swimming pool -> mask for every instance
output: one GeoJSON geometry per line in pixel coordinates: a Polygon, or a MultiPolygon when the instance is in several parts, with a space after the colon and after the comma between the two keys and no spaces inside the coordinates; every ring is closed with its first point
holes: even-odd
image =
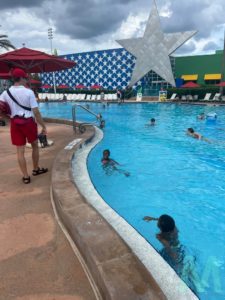
{"type": "MultiPolygon", "coordinates": [[[[94,111],[102,113],[107,122],[103,141],[95,147],[89,156],[88,163],[89,172],[93,182],[99,193],[111,207],[121,215],[159,251],[163,248],[154,236],[158,231],[155,223],[147,223],[142,220],[145,215],[156,216],[166,213],[173,216],[179,230],[180,241],[184,248],[185,256],[194,259],[194,270],[198,279],[197,292],[201,299],[224,299],[225,295],[224,286],[225,271],[224,264],[224,238],[223,231],[225,227],[224,217],[225,215],[223,202],[225,186],[223,175],[225,168],[224,156],[225,152],[225,131],[219,129],[225,127],[225,108],[167,104],[132,104],[120,105],[114,104],[103,109],[101,104],[90,104],[94,111]],[[104,148],[109,148],[113,158],[122,164],[121,168],[130,172],[131,176],[127,177],[117,172],[105,173],[100,163],[102,152],[104,148]],[[185,131],[187,127],[192,127],[214,141],[211,144],[195,140],[186,136],[185,131]],[[196,115],[203,111],[217,111],[219,120],[215,123],[208,123],[196,120],[196,115]],[[144,126],[151,117],[156,117],[156,127],[148,127],[144,126]]],[[[45,116],[71,118],[71,104],[51,104],[47,107],[44,103],[39,107],[45,116]]],[[[85,114],[81,113],[80,118],[86,120],[85,114]]],[[[190,285],[189,278],[183,274],[186,281],[190,285]]]]}

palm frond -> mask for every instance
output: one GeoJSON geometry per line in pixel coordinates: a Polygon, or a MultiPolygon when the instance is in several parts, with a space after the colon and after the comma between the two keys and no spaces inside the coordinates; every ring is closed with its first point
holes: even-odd
{"type": "Polygon", "coordinates": [[[15,49],[16,49],[14,45],[12,45],[12,44],[7,38],[9,37],[6,35],[0,35],[0,48],[5,48],[3,49],[9,50],[10,48],[15,49]]]}

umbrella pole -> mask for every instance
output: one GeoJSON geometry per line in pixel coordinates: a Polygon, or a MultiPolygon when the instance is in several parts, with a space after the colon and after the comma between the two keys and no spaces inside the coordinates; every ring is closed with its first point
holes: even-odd
{"type": "Polygon", "coordinates": [[[53,84],[54,90],[54,94],[56,94],[56,87],[55,76],[55,72],[53,72],[53,84]]]}

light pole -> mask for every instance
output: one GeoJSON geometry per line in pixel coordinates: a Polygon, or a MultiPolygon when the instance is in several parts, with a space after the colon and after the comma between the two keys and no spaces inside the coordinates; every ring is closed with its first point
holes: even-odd
{"type": "MultiPolygon", "coordinates": [[[[51,54],[53,54],[52,44],[53,36],[53,30],[54,29],[50,28],[48,30],[48,38],[50,41],[51,54]]],[[[53,71],[53,82],[54,92],[56,95],[56,89],[55,78],[55,74],[53,71]]]]}

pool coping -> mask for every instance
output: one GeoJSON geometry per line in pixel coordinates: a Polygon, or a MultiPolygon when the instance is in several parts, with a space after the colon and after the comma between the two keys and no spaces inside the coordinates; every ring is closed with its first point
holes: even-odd
{"type": "MultiPolygon", "coordinates": [[[[146,240],[130,225],[110,208],[99,195],[93,186],[90,180],[87,169],[86,161],[88,154],[91,150],[101,139],[101,131],[88,126],[87,131],[82,135],[76,134],[77,139],[72,143],[60,151],[55,160],[52,175],[52,197],[59,217],[81,254],[91,273],[103,299],[145,299],[194,300],[199,299],[193,293],[146,240]],[[74,157],[79,163],[76,167],[79,174],[74,182],[72,171],[72,161],[74,157]]],[[[56,123],[72,125],[72,121],[51,119],[45,118],[46,121],[56,123]]]]}

